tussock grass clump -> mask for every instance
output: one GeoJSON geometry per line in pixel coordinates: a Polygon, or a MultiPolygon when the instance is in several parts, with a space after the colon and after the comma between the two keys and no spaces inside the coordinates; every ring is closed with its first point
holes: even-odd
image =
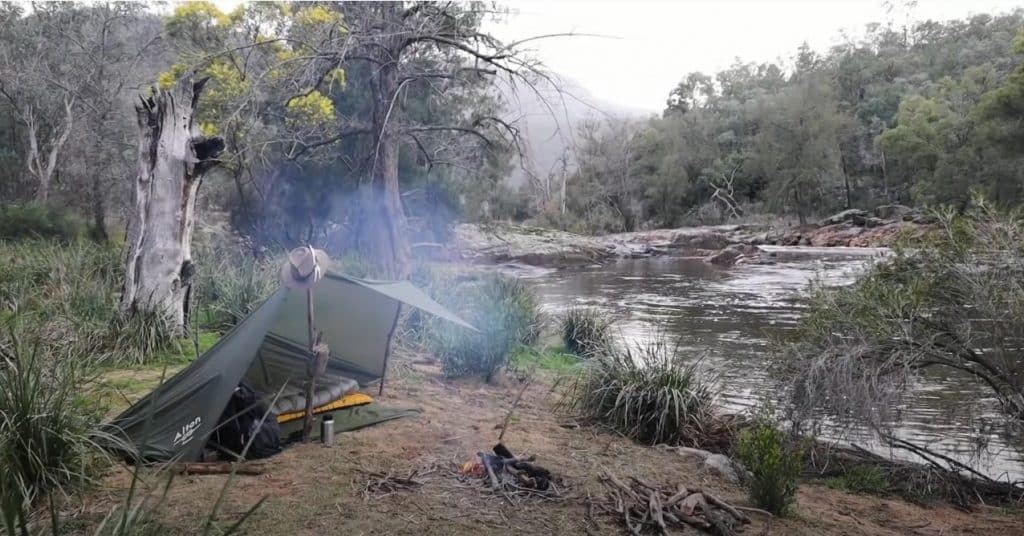
{"type": "Polygon", "coordinates": [[[155,356],[168,349],[182,344],[178,333],[163,315],[156,313],[138,313],[128,318],[114,317],[107,344],[110,351],[107,355],[109,364],[124,366],[145,364],[155,356]]]}
{"type": "Polygon", "coordinates": [[[611,428],[637,441],[650,444],[680,444],[700,447],[717,434],[718,422],[714,408],[718,392],[717,384],[700,373],[699,362],[681,354],[678,345],[667,344],[662,338],[647,343],[625,346],[610,344],[594,354],[587,366],[566,393],[562,402],[563,408],[611,428]]]}
{"type": "Polygon", "coordinates": [[[489,275],[479,279],[463,280],[448,276],[434,276],[428,288],[432,295],[447,307],[480,331],[473,331],[436,318],[420,319],[421,336],[426,345],[441,361],[444,373],[451,377],[479,375],[490,381],[497,372],[506,366],[517,348],[534,344],[538,339],[545,323],[545,316],[541,311],[536,297],[530,289],[515,279],[494,275],[489,275]]]}
{"type": "Polygon", "coordinates": [[[790,513],[795,503],[799,479],[803,466],[803,453],[790,445],[784,432],[766,421],[762,421],[742,431],[739,437],[737,447],[737,455],[740,461],[751,474],[746,483],[751,500],[759,507],[781,516],[790,513]]]}
{"type": "Polygon", "coordinates": [[[8,534],[15,534],[14,528],[26,524],[33,507],[45,496],[63,492],[90,481],[106,464],[106,457],[93,441],[98,437],[96,430],[102,416],[102,408],[85,397],[81,389],[88,377],[91,361],[87,352],[74,345],[66,344],[54,345],[45,343],[43,337],[13,323],[9,323],[10,333],[0,338],[0,476],[0,509],[8,534]]]}
{"type": "Polygon", "coordinates": [[[561,323],[561,335],[566,348],[572,353],[584,358],[589,357],[601,349],[609,345],[611,337],[610,330],[613,322],[594,309],[572,308],[563,316],[561,323]]]}
{"type": "Polygon", "coordinates": [[[240,256],[234,259],[222,259],[217,265],[205,269],[206,274],[200,274],[200,292],[197,298],[199,304],[206,307],[208,318],[204,319],[208,329],[227,330],[245,318],[273,293],[279,284],[278,274],[282,261],[272,260],[259,260],[249,256],[240,256]]]}

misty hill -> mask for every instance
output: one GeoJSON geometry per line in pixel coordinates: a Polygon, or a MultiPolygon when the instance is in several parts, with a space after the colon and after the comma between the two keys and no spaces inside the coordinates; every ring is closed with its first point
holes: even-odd
{"type": "Polygon", "coordinates": [[[576,82],[564,77],[557,77],[557,89],[553,84],[547,83],[534,89],[520,85],[514,89],[507,86],[502,90],[508,103],[507,115],[516,123],[522,137],[521,148],[524,156],[520,165],[519,161],[508,180],[513,185],[522,184],[530,175],[545,176],[559,165],[559,160],[567,150],[571,152],[575,144],[578,125],[585,119],[612,116],[627,118],[643,118],[654,114],[649,111],[638,108],[630,108],[600,100],[576,82]]]}

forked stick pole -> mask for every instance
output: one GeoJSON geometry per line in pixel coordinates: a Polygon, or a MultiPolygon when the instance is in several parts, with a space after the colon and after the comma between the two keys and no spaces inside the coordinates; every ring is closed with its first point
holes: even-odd
{"type": "Polygon", "coordinates": [[[306,290],[307,296],[307,317],[308,327],[309,361],[310,365],[308,368],[309,372],[305,400],[305,411],[302,434],[302,439],[305,444],[309,442],[313,424],[313,399],[315,391],[316,376],[318,371],[315,363],[316,357],[314,350],[315,341],[314,328],[314,310],[313,293],[312,286],[306,290]]]}

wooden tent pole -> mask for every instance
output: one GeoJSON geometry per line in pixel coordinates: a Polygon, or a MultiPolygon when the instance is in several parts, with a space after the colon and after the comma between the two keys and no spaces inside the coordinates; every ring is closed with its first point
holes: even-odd
{"type": "Polygon", "coordinates": [[[309,349],[309,377],[307,383],[305,402],[305,411],[302,434],[302,439],[304,443],[309,443],[313,422],[313,401],[315,390],[316,378],[318,370],[316,364],[316,354],[314,350],[315,341],[314,326],[314,309],[313,292],[312,286],[306,291],[307,303],[308,339],[309,349]]]}
{"type": "Polygon", "coordinates": [[[386,344],[382,370],[378,393],[378,396],[382,396],[388,364],[389,356],[390,358],[392,340],[400,318],[402,306],[399,302],[392,325],[388,334],[388,338],[386,344]]]}

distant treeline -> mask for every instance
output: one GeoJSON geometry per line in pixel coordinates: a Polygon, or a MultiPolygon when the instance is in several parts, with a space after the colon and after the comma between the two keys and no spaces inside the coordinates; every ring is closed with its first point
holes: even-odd
{"type": "Polygon", "coordinates": [[[1021,32],[1024,11],[1001,15],[976,15],[967,20],[920,22],[904,28],[871,24],[861,39],[848,38],[821,55],[805,45],[799,48],[791,65],[742,63],[715,74],[690,73],[672,90],[662,117],[647,122],[605,118],[585,122],[580,130],[575,169],[537,181],[541,220],[592,232],[722,221],[752,212],[794,216],[801,220],[850,207],[867,207],[890,203],[965,206],[973,189],[1000,204],[1017,205],[1024,197],[1024,124],[1024,36],[1021,32]],[[564,207],[559,194],[562,179],[566,181],[564,207]]]}

